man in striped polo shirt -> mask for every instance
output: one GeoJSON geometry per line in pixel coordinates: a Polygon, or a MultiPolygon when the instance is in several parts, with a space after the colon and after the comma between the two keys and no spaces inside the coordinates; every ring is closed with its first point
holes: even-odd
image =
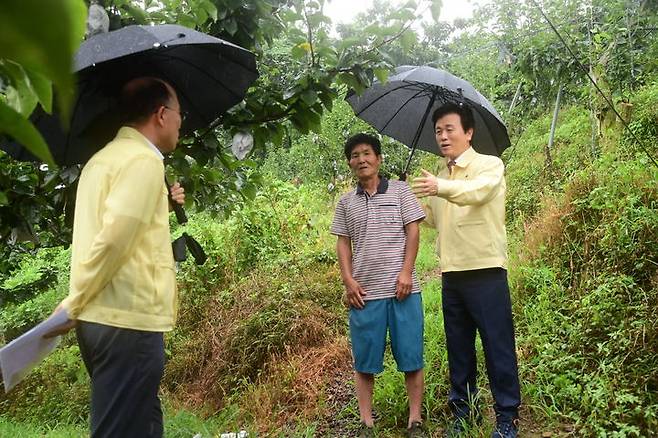
{"type": "Polygon", "coordinates": [[[423,391],[423,314],[420,290],[414,267],[419,244],[419,223],[426,216],[407,184],[400,181],[390,181],[378,174],[382,161],[380,141],[368,134],[358,134],[346,140],[345,155],[358,181],[357,188],[342,196],[337,205],[331,233],[338,237],[337,253],[344,285],[346,302],[349,306],[349,322],[355,373],[356,389],[361,421],[360,437],[373,436],[372,400],[375,374],[383,371],[383,358],[388,330],[390,336],[391,348],[399,370],[404,373],[409,402],[408,437],[423,437],[421,410],[423,391]]]}

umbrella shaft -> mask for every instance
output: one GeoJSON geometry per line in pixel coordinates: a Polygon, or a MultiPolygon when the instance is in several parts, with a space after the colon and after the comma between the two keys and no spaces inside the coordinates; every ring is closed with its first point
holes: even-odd
{"type": "Polygon", "coordinates": [[[426,109],[420,124],[416,132],[412,142],[411,149],[410,153],[403,172],[406,175],[408,172],[410,165],[424,126],[430,111],[432,108],[436,99],[437,94],[436,90],[433,90],[429,103],[426,109]]]}

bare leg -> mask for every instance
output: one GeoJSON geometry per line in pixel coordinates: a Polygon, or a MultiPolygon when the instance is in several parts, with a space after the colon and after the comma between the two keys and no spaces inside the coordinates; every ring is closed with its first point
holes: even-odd
{"type": "Polygon", "coordinates": [[[405,382],[409,403],[409,415],[408,426],[409,428],[414,421],[422,422],[422,404],[424,388],[424,374],[422,369],[405,373],[405,382]]]}
{"type": "Polygon", "coordinates": [[[355,373],[356,391],[360,414],[361,421],[369,427],[373,427],[372,408],[372,403],[374,383],[374,375],[372,374],[363,373],[356,371],[355,373]]]}

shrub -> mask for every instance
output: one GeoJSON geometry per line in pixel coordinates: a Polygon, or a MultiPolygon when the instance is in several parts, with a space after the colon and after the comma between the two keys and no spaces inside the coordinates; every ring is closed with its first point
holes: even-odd
{"type": "Polygon", "coordinates": [[[25,254],[11,274],[4,279],[0,292],[0,301],[4,296],[5,302],[0,304],[0,340],[7,342],[23,333],[41,321],[48,317],[56,306],[68,293],[68,287],[70,250],[58,247],[41,249],[34,254],[25,254]]]}
{"type": "Polygon", "coordinates": [[[177,330],[168,337],[168,349],[171,353],[165,376],[166,387],[196,407],[206,403],[216,407],[229,403],[231,395],[259,380],[281,357],[317,347],[344,331],[340,287],[334,252],[335,239],[328,232],[330,218],[327,198],[315,190],[272,181],[256,198],[252,204],[239,209],[225,222],[213,222],[202,216],[193,219],[189,232],[200,240],[209,255],[208,263],[200,267],[188,262],[183,263],[180,285],[181,297],[181,313],[177,330]]]}
{"type": "Polygon", "coordinates": [[[614,431],[629,436],[642,436],[657,428],[658,386],[654,371],[658,361],[658,339],[652,326],[658,318],[658,264],[658,189],[655,183],[658,179],[658,170],[648,165],[644,157],[622,162],[607,154],[594,165],[576,174],[574,180],[566,186],[564,197],[557,200],[528,227],[526,246],[521,248],[520,265],[514,267],[512,275],[517,304],[515,310],[524,316],[517,319],[520,333],[519,347],[526,359],[521,361],[522,373],[532,377],[531,394],[552,410],[556,410],[579,426],[583,434],[602,436],[614,431]]]}
{"type": "Polygon", "coordinates": [[[4,415],[18,421],[29,423],[34,423],[52,427],[61,423],[68,424],[82,423],[86,422],[88,417],[89,381],[86,371],[79,355],[79,350],[77,346],[64,346],[57,349],[40,364],[31,374],[8,393],[0,395],[0,409],[4,415]]]}

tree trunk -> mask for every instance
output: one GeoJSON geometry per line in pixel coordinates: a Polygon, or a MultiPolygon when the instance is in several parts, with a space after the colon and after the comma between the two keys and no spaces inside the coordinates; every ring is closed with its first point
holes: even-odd
{"type": "Polygon", "coordinates": [[[554,137],[557,121],[559,110],[560,102],[563,89],[563,84],[560,84],[557,95],[555,105],[551,126],[550,131],[549,138],[547,146],[545,150],[546,158],[546,167],[552,167],[552,163],[551,152],[553,145],[554,137]]]}

